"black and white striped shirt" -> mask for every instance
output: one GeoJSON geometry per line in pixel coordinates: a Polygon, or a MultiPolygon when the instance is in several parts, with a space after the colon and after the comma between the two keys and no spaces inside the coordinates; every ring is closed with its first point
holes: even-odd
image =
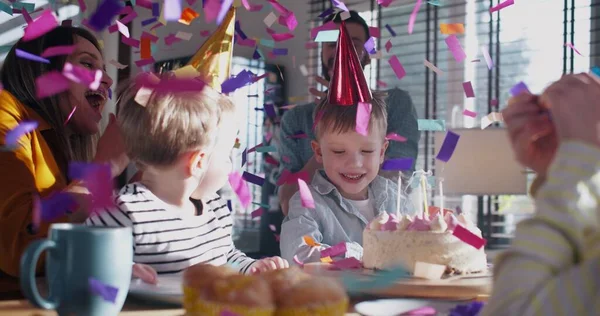
{"type": "Polygon", "coordinates": [[[247,272],[250,266],[255,260],[248,257],[234,246],[231,234],[233,223],[230,211],[225,200],[215,193],[204,202],[201,215],[183,215],[165,202],[156,197],[149,189],[139,183],[132,183],[122,188],[115,199],[116,208],[94,214],[86,220],[86,225],[101,226],[132,226],[134,242],[134,262],[147,264],[151,266],[160,274],[167,274],[180,273],[189,266],[200,263],[206,263],[214,265],[229,265],[243,273],[247,272]]]}

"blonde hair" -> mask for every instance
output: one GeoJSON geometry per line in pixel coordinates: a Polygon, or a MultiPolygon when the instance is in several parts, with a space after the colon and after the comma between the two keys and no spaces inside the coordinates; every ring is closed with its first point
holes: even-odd
{"type": "MultiPolygon", "coordinates": [[[[325,98],[316,107],[313,114],[316,122],[315,129],[315,135],[317,139],[325,132],[340,133],[348,132],[356,129],[356,120],[358,104],[347,106],[332,105],[328,103],[327,98],[325,98]]],[[[385,134],[387,130],[387,112],[385,100],[387,93],[383,92],[373,92],[373,98],[371,102],[371,112],[369,120],[369,131],[373,131],[373,125],[385,134]]]]}
{"type": "Polygon", "coordinates": [[[202,149],[213,145],[224,113],[233,113],[235,107],[232,101],[226,96],[206,85],[201,91],[185,92],[158,92],[150,91],[146,104],[142,105],[136,101],[136,96],[142,87],[132,80],[124,88],[117,103],[117,118],[122,130],[127,152],[130,158],[139,165],[163,166],[170,166],[183,154],[190,151],[202,149]]]}

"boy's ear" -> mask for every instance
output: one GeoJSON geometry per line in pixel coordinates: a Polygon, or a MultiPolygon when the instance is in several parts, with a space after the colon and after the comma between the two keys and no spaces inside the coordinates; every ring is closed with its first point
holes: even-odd
{"type": "Polygon", "coordinates": [[[188,160],[187,169],[190,175],[199,175],[203,172],[203,168],[205,164],[205,158],[204,160],[205,155],[203,152],[199,151],[193,151],[189,156],[188,160]]]}
{"type": "Polygon", "coordinates": [[[319,144],[316,140],[312,140],[311,142],[311,146],[314,153],[315,158],[318,163],[322,164],[322,152],[319,144]]]}
{"type": "Polygon", "coordinates": [[[389,141],[387,140],[385,140],[381,149],[380,156],[380,165],[385,159],[385,154],[387,149],[389,145],[389,141]]]}

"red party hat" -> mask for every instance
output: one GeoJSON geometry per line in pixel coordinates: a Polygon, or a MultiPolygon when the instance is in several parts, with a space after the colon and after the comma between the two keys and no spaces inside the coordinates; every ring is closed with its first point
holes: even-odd
{"type": "Polygon", "coordinates": [[[332,105],[340,105],[347,106],[357,104],[360,102],[369,103],[372,99],[372,95],[367,83],[359,57],[343,20],[340,25],[340,32],[337,44],[333,75],[330,82],[328,93],[328,102],[332,105]]]}

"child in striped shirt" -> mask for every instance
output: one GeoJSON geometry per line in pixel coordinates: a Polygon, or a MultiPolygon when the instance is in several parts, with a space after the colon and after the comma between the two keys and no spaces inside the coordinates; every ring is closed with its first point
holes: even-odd
{"type": "Polygon", "coordinates": [[[142,86],[135,79],[119,96],[117,117],[122,129],[127,153],[142,172],[140,181],[129,184],[122,188],[115,200],[115,208],[96,213],[85,222],[90,225],[107,226],[129,226],[133,228],[134,248],[134,262],[149,265],[160,274],[176,274],[195,264],[231,265],[241,273],[252,273],[287,267],[287,262],[278,257],[256,260],[248,257],[234,246],[232,238],[232,217],[226,202],[215,192],[225,185],[232,167],[230,157],[237,133],[235,126],[236,110],[230,99],[206,85],[200,92],[156,92],[142,86]]]}
{"type": "Polygon", "coordinates": [[[493,293],[482,315],[597,315],[600,310],[600,108],[600,84],[594,75],[579,74],[565,76],[547,88],[540,97],[524,93],[510,100],[505,118],[517,156],[527,165],[549,158],[550,165],[548,169],[542,162],[540,170],[547,170],[546,180],[535,195],[536,212],[533,217],[522,222],[518,226],[512,246],[498,258],[495,264],[493,293]],[[552,118],[548,116],[548,108],[552,118]]]}

